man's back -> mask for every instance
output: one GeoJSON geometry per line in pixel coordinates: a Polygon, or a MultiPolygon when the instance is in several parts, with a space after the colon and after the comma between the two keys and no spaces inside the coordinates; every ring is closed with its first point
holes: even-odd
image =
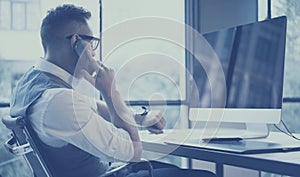
{"type": "MultiPolygon", "coordinates": [[[[99,158],[92,155],[84,151],[69,143],[67,143],[60,147],[55,147],[46,144],[38,138],[34,141],[38,141],[41,146],[37,148],[39,148],[51,171],[57,176],[98,176],[104,172],[107,168],[107,165],[100,164],[99,158]]],[[[12,101],[11,112],[11,116],[22,116],[26,118],[31,118],[30,114],[32,106],[37,102],[46,90],[53,89],[57,89],[62,88],[71,89],[71,86],[58,77],[49,73],[33,69],[32,69],[24,75],[17,86],[12,101]]],[[[32,122],[33,126],[37,122],[32,122]]],[[[37,115],[38,116],[42,117],[44,115],[37,115]]]]}

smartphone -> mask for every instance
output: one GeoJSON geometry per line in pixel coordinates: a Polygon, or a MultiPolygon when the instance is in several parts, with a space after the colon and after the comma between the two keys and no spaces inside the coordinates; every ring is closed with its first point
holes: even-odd
{"type": "Polygon", "coordinates": [[[77,39],[77,40],[74,45],[74,49],[78,56],[80,57],[83,53],[85,49],[85,48],[84,44],[83,44],[81,39],[77,39]]]}

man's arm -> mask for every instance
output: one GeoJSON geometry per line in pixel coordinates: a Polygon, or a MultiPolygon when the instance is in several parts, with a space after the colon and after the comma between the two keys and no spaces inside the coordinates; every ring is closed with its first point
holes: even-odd
{"type": "Polygon", "coordinates": [[[34,110],[30,116],[34,128],[39,134],[44,142],[50,146],[60,147],[63,144],[69,143],[99,158],[104,161],[113,161],[117,160],[126,161],[130,161],[134,155],[134,147],[130,136],[128,132],[121,128],[118,128],[109,121],[107,121],[97,113],[97,105],[87,97],[80,94],[70,89],[50,89],[44,93],[38,102],[34,104],[33,109],[34,110]],[[48,102],[45,104],[45,99],[48,102]]]}
{"type": "MultiPolygon", "coordinates": [[[[149,132],[156,134],[158,134],[163,133],[163,129],[164,129],[166,125],[166,121],[162,113],[159,111],[151,110],[148,114],[144,116],[142,115],[136,114],[133,112],[132,111],[132,115],[134,115],[135,122],[141,126],[146,128],[149,132]]],[[[111,120],[108,108],[104,101],[98,101],[97,104],[97,108],[98,114],[106,120],[110,122],[111,122],[111,120]]]]}
{"type": "Polygon", "coordinates": [[[111,119],[109,111],[107,106],[105,102],[103,101],[98,101],[96,102],[97,106],[97,110],[98,114],[102,117],[107,121],[111,122],[111,119]]]}
{"type": "Polygon", "coordinates": [[[135,152],[134,156],[132,160],[135,161],[139,161],[141,157],[142,152],[142,148],[135,120],[134,120],[132,112],[127,108],[118,91],[114,90],[110,95],[107,95],[103,96],[107,105],[109,113],[111,117],[111,121],[116,127],[121,128],[127,131],[129,134],[132,140],[135,151],[135,152]]]}
{"type": "Polygon", "coordinates": [[[104,117],[107,119],[109,114],[111,121],[116,127],[121,128],[128,132],[133,144],[134,148],[134,156],[131,161],[139,161],[141,157],[142,151],[142,147],[139,136],[135,121],[132,113],[126,106],[119,93],[116,88],[114,81],[115,74],[113,70],[107,67],[102,64],[98,63],[94,60],[91,60],[94,71],[98,71],[96,77],[92,77],[90,73],[94,72],[89,72],[85,70],[81,71],[86,80],[88,80],[95,88],[101,92],[107,105],[107,111],[105,111],[104,107],[100,105],[100,109],[102,109],[104,117]]]}

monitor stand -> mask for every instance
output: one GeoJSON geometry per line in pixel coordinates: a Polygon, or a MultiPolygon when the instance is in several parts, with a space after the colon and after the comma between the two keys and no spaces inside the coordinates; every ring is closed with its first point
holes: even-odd
{"type": "Polygon", "coordinates": [[[259,123],[245,123],[246,129],[244,136],[241,138],[248,139],[265,138],[269,136],[269,128],[267,124],[259,123]]]}
{"type": "Polygon", "coordinates": [[[242,128],[232,127],[226,127],[219,126],[219,128],[214,128],[217,127],[216,124],[213,127],[209,126],[204,127],[204,133],[202,134],[202,138],[205,139],[212,139],[210,138],[216,139],[220,138],[218,139],[227,140],[225,139],[231,140],[235,138],[240,139],[253,139],[264,138],[268,137],[269,133],[269,129],[267,124],[261,123],[244,123],[243,127],[242,128]]]}

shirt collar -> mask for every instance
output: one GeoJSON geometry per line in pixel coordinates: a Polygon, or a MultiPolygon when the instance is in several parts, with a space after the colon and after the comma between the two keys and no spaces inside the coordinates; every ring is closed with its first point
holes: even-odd
{"type": "Polygon", "coordinates": [[[65,82],[72,86],[73,85],[77,82],[77,79],[75,78],[69,73],[60,67],[46,60],[42,59],[41,58],[37,64],[36,63],[35,69],[50,73],[58,77],[64,81],[65,82]]]}

